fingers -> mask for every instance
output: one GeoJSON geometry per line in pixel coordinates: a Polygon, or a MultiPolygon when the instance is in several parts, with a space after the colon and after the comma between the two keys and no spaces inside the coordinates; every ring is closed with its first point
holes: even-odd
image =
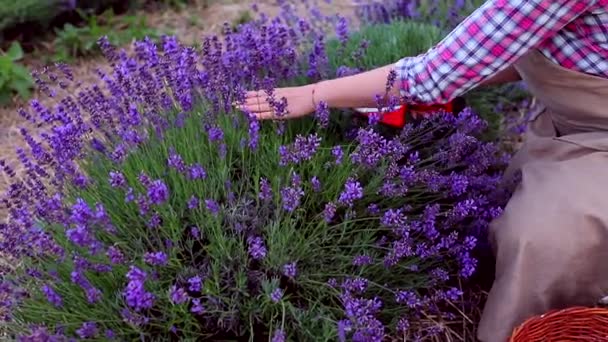
{"type": "Polygon", "coordinates": [[[271,105],[264,99],[257,97],[252,97],[246,99],[244,103],[240,104],[239,107],[241,110],[245,110],[252,113],[259,113],[263,112],[272,111],[271,105]]]}
{"type": "Polygon", "coordinates": [[[265,101],[259,101],[255,98],[247,99],[245,103],[236,105],[237,108],[243,111],[251,114],[259,120],[268,120],[272,119],[275,120],[284,118],[284,116],[279,117],[275,114],[275,110],[271,107],[269,103],[265,101]]]}
{"type": "Polygon", "coordinates": [[[234,103],[235,107],[243,111],[250,113],[255,116],[259,120],[278,120],[285,119],[287,115],[281,116],[277,116],[273,107],[269,103],[267,98],[267,94],[263,91],[255,90],[257,91],[249,91],[245,93],[244,102],[240,103],[234,103]]]}
{"type": "Polygon", "coordinates": [[[234,103],[235,106],[242,110],[246,110],[253,113],[265,112],[270,110],[270,105],[267,100],[267,97],[263,91],[255,90],[257,91],[249,91],[245,94],[244,103],[234,103]]]}
{"type": "Polygon", "coordinates": [[[257,90],[253,91],[249,91],[245,93],[245,97],[246,99],[250,98],[261,97],[265,95],[265,92],[260,90],[257,90]]]}
{"type": "Polygon", "coordinates": [[[283,120],[288,118],[285,116],[278,117],[275,113],[274,111],[265,111],[267,112],[256,113],[254,114],[257,119],[260,120],[283,120]]]}

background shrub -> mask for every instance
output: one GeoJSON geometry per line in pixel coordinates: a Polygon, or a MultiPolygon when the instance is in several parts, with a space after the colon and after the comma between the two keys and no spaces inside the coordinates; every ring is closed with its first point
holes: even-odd
{"type": "Polygon", "coordinates": [[[389,0],[373,0],[369,1],[356,0],[358,14],[365,22],[372,23],[387,23],[397,19],[401,19],[414,20],[437,26],[447,33],[465,17],[471,13],[485,2],[484,0],[389,0]]]}
{"type": "Polygon", "coordinates": [[[56,36],[53,45],[54,54],[53,59],[56,61],[68,61],[75,57],[88,56],[102,54],[97,42],[100,37],[106,37],[110,43],[116,46],[121,46],[130,43],[134,40],[141,40],[145,38],[157,40],[161,34],[160,32],[147,26],[145,16],[125,15],[115,17],[112,10],[108,10],[98,16],[94,14],[89,15],[81,11],[81,16],[86,19],[86,25],[80,26],[76,26],[70,23],[66,23],[62,28],[55,30],[56,36]]]}
{"type": "Polygon", "coordinates": [[[386,24],[365,24],[360,28],[348,35],[348,42],[343,46],[339,39],[331,39],[327,45],[330,66],[337,71],[339,67],[355,68],[360,71],[382,66],[392,63],[406,56],[413,56],[425,52],[440,40],[442,36],[440,29],[432,25],[398,19],[386,24]]]}
{"type": "Polygon", "coordinates": [[[43,27],[47,27],[55,18],[61,14],[76,8],[95,11],[102,10],[119,1],[115,0],[73,1],[65,0],[49,0],[45,1],[33,0],[23,0],[19,1],[7,0],[0,0],[0,32],[19,24],[30,23],[43,27]]]}
{"type": "Polygon", "coordinates": [[[18,63],[23,57],[23,51],[18,43],[14,42],[7,51],[0,51],[0,104],[5,104],[9,102],[16,93],[23,98],[28,98],[33,85],[33,80],[27,68],[26,68],[18,63]]]}

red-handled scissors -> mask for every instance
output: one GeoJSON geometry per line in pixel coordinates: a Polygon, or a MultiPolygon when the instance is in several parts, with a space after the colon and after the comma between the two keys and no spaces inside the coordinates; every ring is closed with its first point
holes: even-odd
{"type": "MultiPolygon", "coordinates": [[[[395,108],[394,110],[384,113],[380,119],[380,123],[389,126],[397,128],[402,128],[409,122],[414,122],[427,115],[439,112],[445,112],[457,114],[466,107],[466,103],[465,99],[461,97],[458,97],[448,103],[444,104],[420,105],[401,105],[395,108]]],[[[378,108],[355,108],[355,111],[361,115],[368,116],[378,112],[378,108]]]]}

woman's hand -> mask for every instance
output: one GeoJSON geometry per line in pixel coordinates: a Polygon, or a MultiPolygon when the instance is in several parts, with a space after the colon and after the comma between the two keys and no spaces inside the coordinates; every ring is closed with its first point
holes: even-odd
{"type": "Polygon", "coordinates": [[[329,108],[341,109],[346,108],[369,107],[377,106],[377,96],[388,98],[393,96],[400,97],[400,87],[392,86],[395,80],[394,63],[386,66],[360,73],[355,75],[322,81],[314,84],[296,87],[279,88],[274,90],[274,100],[278,102],[284,97],[287,102],[286,115],[277,115],[274,109],[267,100],[267,95],[265,91],[251,91],[246,94],[244,103],[236,105],[242,110],[248,111],[260,119],[291,119],[309,115],[316,110],[315,106],[323,101],[329,108]],[[391,86],[387,94],[387,84],[392,78],[391,86]]]}
{"type": "Polygon", "coordinates": [[[273,91],[273,100],[280,103],[285,97],[287,106],[285,115],[277,115],[275,109],[268,101],[268,94],[264,91],[250,91],[245,94],[245,102],[236,106],[240,109],[249,112],[256,116],[258,120],[279,119],[291,119],[305,116],[315,112],[315,106],[313,96],[314,84],[296,87],[278,88],[273,91]]]}

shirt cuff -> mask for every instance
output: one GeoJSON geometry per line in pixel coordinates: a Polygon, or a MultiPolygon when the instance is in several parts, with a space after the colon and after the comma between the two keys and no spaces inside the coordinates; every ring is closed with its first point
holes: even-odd
{"type": "Polygon", "coordinates": [[[410,103],[416,102],[416,97],[415,90],[413,85],[413,81],[412,66],[413,66],[415,57],[407,57],[401,59],[395,63],[396,82],[399,89],[400,95],[405,102],[410,103]]]}

